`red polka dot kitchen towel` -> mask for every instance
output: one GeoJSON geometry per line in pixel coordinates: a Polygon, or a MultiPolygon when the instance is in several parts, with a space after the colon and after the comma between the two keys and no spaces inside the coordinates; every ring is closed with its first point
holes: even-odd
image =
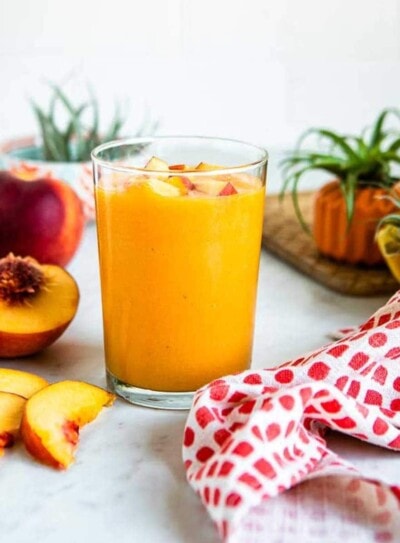
{"type": "MultiPolygon", "coordinates": [[[[400,541],[400,531],[394,536],[388,519],[400,516],[400,477],[391,485],[379,481],[379,471],[375,480],[363,478],[355,468],[328,448],[325,435],[328,428],[387,449],[400,451],[400,291],[366,322],[337,341],[301,358],[285,363],[277,368],[246,372],[214,381],[197,392],[185,426],[183,455],[188,481],[199,495],[214,522],[223,541],[240,541],[235,536],[251,511],[299,483],[320,477],[342,476],[342,497],[355,492],[359,501],[386,519],[370,541],[400,541]]],[[[273,541],[263,534],[261,538],[249,537],[249,541],[273,541]]],[[[240,542],[247,540],[242,534],[240,542]]]]}

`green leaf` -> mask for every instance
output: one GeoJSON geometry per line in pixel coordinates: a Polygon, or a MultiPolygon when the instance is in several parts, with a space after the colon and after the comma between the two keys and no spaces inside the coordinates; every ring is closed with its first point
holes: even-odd
{"type": "MultiPolygon", "coordinates": [[[[63,137],[66,143],[68,150],[68,154],[69,156],[68,161],[76,160],[76,156],[73,156],[71,145],[73,139],[75,134],[76,119],[75,117],[70,120],[63,134],[63,137]]],[[[89,105],[90,104],[86,103],[80,106],[77,111],[78,118],[89,105]]]]}
{"type": "Polygon", "coordinates": [[[386,161],[390,162],[394,162],[398,164],[400,164],[400,156],[397,155],[393,153],[388,153],[384,155],[386,161]]]}
{"type": "Polygon", "coordinates": [[[400,120],[400,112],[395,108],[388,108],[384,109],[378,117],[372,129],[372,133],[370,138],[369,147],[371,150],[380,144],[387,134],[383,129],[384,122],[389,114],[395,115],[400,120]]]}
{"type": "Polygon", "coordinates": [[[349,173],[344,181],[340,183],[340,186],[345,200],[346,208],[346,214],[348,227],[350,226],[354,214],[355,194],[357,183],[357,175],[354,173],[349,173]]]}
{"type": "Polygon", "coordinates": [[[307,233],[311,233],[309,226],[305,220],[302,212],[300,206],[298,198],[298,184],[302,175],[306,171],[302,171],[297,173],[294,177],[292,191],[292,199],[296,215],[302,227],[307,233]]]}
{"type": "Polygon", "coordinates": [[[49,83],[54,92],[57,97],[62,103],[69,113],[70,113],[71,117],[76,118],[77,114],[77,111],[72,104],[61,88],[56,85],[52,83],[49,83]]]}
{"type": "Polygon", "coordinates": [[[56,85],[50,84],[54,90],[57,95],[59,99],[66,109],[71,117],[71,122],[73,126],[73,130],[72,135],[75,139],[74,146],[75,153],[74,160],[79,161],[85,160],[81,157],[84,155],[85,145],[84,141],[85,139],[85,130],[81,121],[80,118],[83,112],[86,108],[88,104],[83,104],[76,108],[72,104],[71,102],[62,90],[56,85]]]}
{"type": "Polygon", "coordinates": [[[318,133],[334,143],[336,147],[339,147],[349,158],[354,160],[358,160],[359,158],[356,153],[352,148],[347,142],[345,136],[340,136],[329,130],[325,129],[318,129],[318,133]]]}
{"type": "Polygon", "coordinates": [[[302,176],[308,171],[314,169],[314,166],[307,166],[293,173],[285,179],[283,187],[278,198],[282,201],[285,195],[286,191],[290,185],[292,186],[291,190],[291,194],[295,212],[298,219],[302,227],[306,232],[310,233],[310,228],[305,220],[300,207],[298,197],[298,185],[302,176]]]}
{"type": "Polygon", "coordinates": [[[383,124],[389,112],[390,111],[386,109],[382,111],[382,112],[378,117],[373,127],[371,137],[370,136],[369,148],[371,149],[373,148],[380,143],[384,135],[382,131],[383,124]]]}
{"type": "Polygon", "coordinates": [[[52,161],[64,161],[67,157],[67,151],[65,147],[65,142],[62,136],[55,126],[50,118],[44,114],[42,110],[34,103],[32,101],[32,106],[38,118],[41,129],[44,159],[52,161]]]}
{"type": "Polygon", "coordinates": [[[35,114],[39,124],[40,128],[41,137],[43,150],[43,155],[46,160],[49,160],[50,152],[47,145],[46,132],[46,116],[38,105],[31,99],[31,106],[35,114]]]}
{"type": "Polygon", "coordinates": [[[48,116],[51,121],[54,122],[55,111],[58,98],[56,93],[54,91],[50,102],[50,103],[48,116]]]}
{"type": "Polygon", "coordinates": [[[358,148],[358,152],[360,156],[364,159],[368,159],[369,155],[369,151],[370,151],[368,146],[361,137],[354,137],[354,141],[356,142],[358,148]]]}
{"type": "Polygon", "coordinates": [[[400,138],[398,138],[391,144],[387,150],[388,153],[396,153],[400,148],[400,138]]]}

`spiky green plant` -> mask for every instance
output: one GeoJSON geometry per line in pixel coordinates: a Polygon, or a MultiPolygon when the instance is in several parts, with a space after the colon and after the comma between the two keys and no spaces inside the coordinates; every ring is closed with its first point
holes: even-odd
{"type": "Polygon", "coordinates": [[[298,199],[298,188],[300,182],[306,174],[312,171],[319,170],[332,174],[339,182],[346,205],[347,220],[349,225],[354,215],[354,207],[356,188],[364,186],[376,186],[389,190],[397,180],[393,172],[393,166],[400,163],[400,110],[393,108],[389,108],[382,111],[371,128],[365,129],[361,135],[343,135],[326,129],[312,128],[303,133],[295,150],[289,153],[281,162],[284,180],[281,197],[290,189],[296,214],[303,227],[308,231],[308,226],[303,218],[298,199]],[[311,136],[318,137],[313,149],[306,146],[311,136]],[[388,127],[388,116],[393,117],[397,123],[397,128],[388,127]]]}
{"type": "MultiPolygon", "coordinates": [[[[99,104],[92,90],[88,89],[88,100],[75,106],[60,86],[49,83],[52,93],[47,112],[32,100],[32,107],[39,125],[43,158],[48,161],[63,162],[74,162],[89,161],[92,149],[103,142],[118,138],[125,121],[125,117],[118,103],[112,121],[106,130],[100,132],[99,125],[99,104]],[[61,117],[65,118],[60,121],[61,117]]],[[[144,122],[134,135],[139,136],[149,131],[149,123],[144,122]]],[[[155,128],[154,123],[151,128],[155,128]]]]}

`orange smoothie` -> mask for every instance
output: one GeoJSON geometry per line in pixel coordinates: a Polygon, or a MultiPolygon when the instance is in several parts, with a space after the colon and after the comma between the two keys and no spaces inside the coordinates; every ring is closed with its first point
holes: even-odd
{"type": "MultiPolygon", "coordinates": [[[[96,193],[106,361],[109,372],[118,379],[132,386],[159,391],[174,392],[193,391],[215,378],[248,368],[251,361],[255,306],[264,202],[264,188],[257,179],[250,183],[238,179],[235,194],[215,196],[194,190],[184,195],[162,195],[145,180],[134,181],[123,189],[97,186],[96,193]]],[[[231,184],[235,186],[235,176],[231,184]]]]}

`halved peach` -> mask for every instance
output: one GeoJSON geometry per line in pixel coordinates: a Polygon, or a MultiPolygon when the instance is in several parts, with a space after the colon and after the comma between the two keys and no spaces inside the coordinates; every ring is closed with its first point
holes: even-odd
{"type": "Polygon", "coordinates": [[[19,431],[21,421],[26,400],[20,396],[9,392],[0,392],[0,457],[3,453],[5,448],[12,446],[19,431]]]}
{"type": "Polygon", "coordinates": [[[157,157],[153,156],[147,163],[145,166],[145,169],[153,171],[158,171],[162,172],[165,171],[169,171],[169,168],[168,163],[157,157]]]}
{"type": "Polygon", "coordinates": [[[29,257],[22,258],[11,254],[0,260],[0,357],[11,358],[29,355],[37,352],[53,343],[66,329],[75,315],[79,300],[79,292],[77,284],[71,275],[62,268],[55,265],[41,265],[35,260],[29,257]]]}
{"type": "Polygon", "coordinates": [[[35,374],[18,370],[6,368],[0,368],[0,391],[14,393],[27,399],[37,392],[50,384],[45,379],[35,374]]]}
{"type": "Polygon", "coordinates": [[[103,407],[112,405],[115,399],[114,395],[101,388],[87,383],[75,381],[63,381],[48,386],[37,393],[26,402],[21,424],[21,434],[26,448],[31,455],[41,462],[58,469],[65,469],[74,461],[74,454],[79,438],[79,429],[96,418],[103,407]]]}

